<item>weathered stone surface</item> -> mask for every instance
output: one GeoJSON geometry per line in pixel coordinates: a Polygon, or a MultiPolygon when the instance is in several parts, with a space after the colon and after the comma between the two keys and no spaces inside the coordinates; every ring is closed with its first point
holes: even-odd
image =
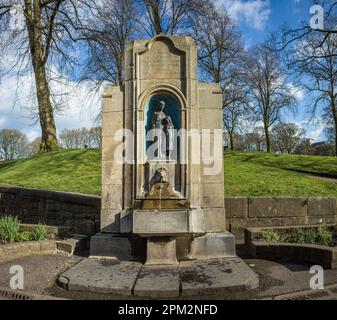
{"type": "Polygon", "coordinates": [[[281,217],[305,217],[307,214],[307,199],[305,198],[276,198],[277,210],[278,216],[281,217]]]}
{"type": "Polygon", "coordinates": [[[282,217],[281,220],[281,225],[284,226],[297,226],[306,225],[308,222],[308,218],[306,217],[282,217]]]}
{"type": "Polygon", "coordinates": [[[56,253],[56,246],[57,242],[50,240],[46,240],[42,241],[31,241],[25,242],[11,243],[5,244],[0,246],[0,260],[8,260],[16,258],[28,256],[38,254],[49,254],[56,253]]]}
{"type": "Polygon", "coordinates": [[[101,233],[91,237],[90,250],[90,255],[96,257],[102,256],[103,257],[110,257],[117,258],[122,260],[139,259],[144,260],[146,253],[146,239],[141,238],[137,237],[131,237],[109,234],[101,233]]]}
{"type": "Polygon", "coordinates": [[[154,211],[133,211],[133,233],[143,236],[152,237],[175,235],[183,234],[187,234],[189,231],[189,218],[188,211],[184,210],[173,210],[169,211],[162,211],[158,212],[154,211]]]}
{"type": "Polygon", "coordinates": [[[138,279],[133,291],[135,297],[160,298],[175,298],[179,297],[180,291],[179,266],[173,266],[169,267],[161,266],[144,266],[141,271],[139,275],[138,279]]]}
{"type": "Polygon", "coordinates": [[[233,198],[225,198],[225,208],[226,218],[247,218],[248,216],[248,199],[245,197],[237,197],[233,198]]]}
{"type": "Polygon", "coordinates": [[[249,219],[249,225],[252,227],[262,227],[277,226],[281,226],[282,224],[282,219],[280,218],[252,218],[254,219],[249,219]]]}
{"type": "Polygon", "coordinates": [[[109,234],[105,234],[101,233],[91,237],[90,252],[91,256],[95,256],[112,257],[123,259],[130,259],[132,256],[132,250],[131,243],[129,239],[125,237],[120,237],[109,234]]]}
{"type": "Polygon", "coordinates": [[[335,198],[309,198],[308,201],[308,216],[318,216],[322,217],[327,216],[332,216],[337,214],[337,199],[335,198]]]}
{"type": "MultiPolygon", "coordinates": [[[[223,183],[204,183],[202,186],[202,207],[205,208],[223,208],[224,206],[224,196],[223,183]]],[[[220,162],[222,165],[222,160],[220,162]]]]}
{"type": "Polygon", "coordinates": [[[57,252],[57,241],[43,240],[44,241],[40,241],[40,248],[41,252],[55,253],[57,252]]]}
{"type": "Polygon", "coordinates": [[[167,238],[161,237],[163,238],[147,238],[147,254],[146,265],[173,265],[178,264],[176,250],[176,238],[167,238]]]}
{"type": "Polygon", "coordinates": [[[68,290],[98,292],[103,293],[130,296],[135,282],[137,278],[142,265],[140,263],[130,262],[123,262],[116,260],[107,260],[85,259],[67,271],[60,275],[62,284],[67,287],[68,290]]]}
{"type": "Polygon", "coordinates": [[[70,234],[70,228],[72,232],[91,235],[96,233],[98,230],[92,226],[88,227],[91,222],[99,219],[100,215],[100,197],[70,193],[58,192],[41,190],[10,186],[0,185],[0,216],[4,214],[17,215],[22,223],[26,224],[22,226],[22,230],[28,230],[32,227],[27,224],[32,224],[45,223],[51,232],[59,235],[64,232],[70,234]]]}
{"type": "Polygon", "coordinates": [[[277,209],[276,199],[272,198],[249,198],[249,217],[252,218],[264,218],[269,217],[273,218],[278,216],[277,209]]]}
{"type": "Polygon", "coordinates": [[[196,209],[194,210],[189,210],[189,232],[193,234],[197,234],[204,233],[206,229],[205,226],[205,215],[204,210],[200,209],[196,209]]]}
{"type": "Polygon", "coordinates": [[[183,297],[190,297],[194,295],[200,296],[211,295],[219,295],[231,292],[248,290],[257,288],[259,284],[258,276],[239,258],[228,258],[230,259],[207,260],[202,261],[184,262],[180,263],[180,273],[182,293],[181,293],[183,297]]]}
{"type": "Polygon", "coordinates": [[[225,209],[223,208],[206,208],[204,209],[205,223],[205,232],[214,233],[220,232],[224,232],[226,227],[225,216],[225,209]]]}
{"type": "Polygon", "coordinates": [[[76,250],[84,250],[88,248],[87,244],[88,244],[89,239],[87,236],[83,235],[75,235],[70,238],[65,240],[59,241],[57,244],[57,250],[65,252],[71,255],[73,255],[76,250]]]}
{"type": "Polygon", "coordinates": [[[207,234],[207,235],[194,238],[191,243],[190,248],[189,258],[193,260],[194,259],[209,259],[234,257],[236,256],[235,239],[233,235],[227,232],[226,233],[212,234],[207,234]]]}

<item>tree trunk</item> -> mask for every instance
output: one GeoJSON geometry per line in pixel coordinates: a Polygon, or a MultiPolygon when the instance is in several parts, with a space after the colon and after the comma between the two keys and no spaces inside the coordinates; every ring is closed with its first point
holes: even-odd
{"type": "Polygon", "coordinates": [[[337,114],[336,105],[334,97],[332,97],[332,106],[331,104],[332,109],[334,125],[335,143],[335,147],[334,154],[337,158],[337,114]]]}
{"type": "Polygon", "coordinates": [[[35,69],[35,79],[37,94],[37,99],[38,103],[40,124],[42,133],[42,137],[40,147],[40,152],[48,152],[57,150],[59,148],[57,138],[56,127],[54,118],[54,114],[52,105],[50,101],[50,92],[44,66],[40,66],[35,69]]]}
{"type": "Polygon", "coordinates": [[[232,133],[229,134],[230,142],[230,147],[231,151],[234,151],[234,137],[232,133]]]}
{"type": "Polygon", "coordinates": [[[49,85],[46,74],[46,68],[45,66],[48,56],[49,47],[44,47],[41,42],[43,31],[41,9],[41,1],[37,1],[25,0],[25,14],[27,17],[26,21],[30,50],[34,72],[38,104],[40,125],[41,126],[42,136],[40,147],[40,152],[48,152],[58,150],[58,145],[53,108],[51,102],[49,85]]]}
{"type": "Polygon", "coordinates": [[[267,152],[270,153],[272,152],[272,147],[270,138],[269,129],[265,124],[264,128],[265,130],[265,134],[266,142],[267,152]]]}

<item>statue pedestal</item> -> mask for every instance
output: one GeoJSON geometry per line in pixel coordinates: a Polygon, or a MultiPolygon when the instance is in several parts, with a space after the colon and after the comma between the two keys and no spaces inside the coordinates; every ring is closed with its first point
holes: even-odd
{"type": "Polygon", "coordinates": [[[176,244],[176,236],[189,234],[189,212],[186,210],[173,210],[171,211],[135,211],[133,218],[133,233],[143,237],[147,238],[147,244],[146,265],[171,265],[178,264],[176,244]]]}
{"type": "Polygon", "coordinates": [[[178,265],[178,262],[176,252],[176,237],[156,237],[154,238],[147,238],[147,246],[146,265],[178,265]]]}

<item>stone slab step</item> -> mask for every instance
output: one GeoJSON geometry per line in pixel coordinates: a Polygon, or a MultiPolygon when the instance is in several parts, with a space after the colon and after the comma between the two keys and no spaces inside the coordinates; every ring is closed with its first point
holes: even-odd
{"type": "Polygon", "coordinates": [[[64,273],[59,276],[58,283],[65,289],[77,291],[85,291],[115,295],[154,299],[167,298],[176,298],[214,296],[221,297],[222,295],[241,292],[256,289],[259,284],[258,276],[239,258],[230,258],[216,259],[181,262],[178,266],[148,266],[138,262],[122,261],[115,259],[106,260],[90,259],[84,259],[79,263],[64,273]]]}
{"type": "Polygon", "coordinates": [[[133,291],[135,297],[156,298],[172,298],[179,297],[180,291],[179,266],[166,267],[164,266],[159,268],[156,266],[144,266],[141,271],[137,280],[135,287],[133,291]]]}
{"type": "Polygon", "coordinates": [[[219,296],[232,292],[246,291],[248,290],[257,289],[259,284],[259,279],[257,275],[244,261],[239,258],[229,258],[227,259],[222,259],[200,260],[184,262],[180,263],[181,291],[182,297],[202,296],[206,295],[219,296]]]}
{"type": "Polygon", "coordinates": [[[57,249],[60,251],[65,252],[71,255],[73,255],[76,250],[84,250],[88,249],[88,247],[89,237],[85,235],[72,235],[71,238],[65,240],[59,241],[58,241],[57,245],[57,249]]]}
{"type": "Polygon", "coordinates": [[[130,296],[142,265],[140,263],[128,262],[123,262],[111,259],[111,260],[84,259],[73,267],[61,275],[58,280],[59,285],[68,290],[73,291],[87,291],[99,293],[112,294],[117,295],[130,296]]]}

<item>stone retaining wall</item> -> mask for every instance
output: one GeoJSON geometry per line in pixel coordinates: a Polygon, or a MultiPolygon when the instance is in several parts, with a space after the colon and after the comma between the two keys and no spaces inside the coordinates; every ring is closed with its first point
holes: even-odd
{"type": "Polygon", "coordinates": [[[35,241],[25,242],[11,243],[0,245],[0,262],[14,259],[35,254],[55,254],[57,251],[57,241],[45,240],[43,241],[35,241]]]}
{"type": "Polygon", "coordinates": [[[31,224],[44,223],[51,226],[67,226],[72,228],[72,232],[87,235],[96,234],[99,230],[100,208],[100,197],[68,193],[23,188],[5,185],[0,185],[0,215],[17,215],[22,223],[31,224]]]}
{"type": "MultiPolygon", "coordinates": [[[[0,185],[0,215],[8,214],[17,215],[23,223],[33,223],[43,222],[48,225],[61,226],[71,226],[73,232],[88,235],[92,235],[99,231],[100,208],[101,204],[100,197],[68,193],[23,188],[4,185],[0,185]]],[[[227,197],[225,201],[227,228],[239,239],[244,239],[244,229],[250,227],[291,226],[314,224],[322,222],[329,224],[337,223],[337,198],[281,198],[265,197],[261,198],[253,197],[227,197]]]]}
{"type": "Polygon", "coordinates": [[[337,223],[337,198],[271,198],[273,197],[257,198],[238,197],[236,198],[225,198],[226,216],[227,226],[229,231],[236,235],[238,239],[244,239],[244,229],[250,227],[295,226],[324,223],[329,224],[333,224],[337,223]]]}

